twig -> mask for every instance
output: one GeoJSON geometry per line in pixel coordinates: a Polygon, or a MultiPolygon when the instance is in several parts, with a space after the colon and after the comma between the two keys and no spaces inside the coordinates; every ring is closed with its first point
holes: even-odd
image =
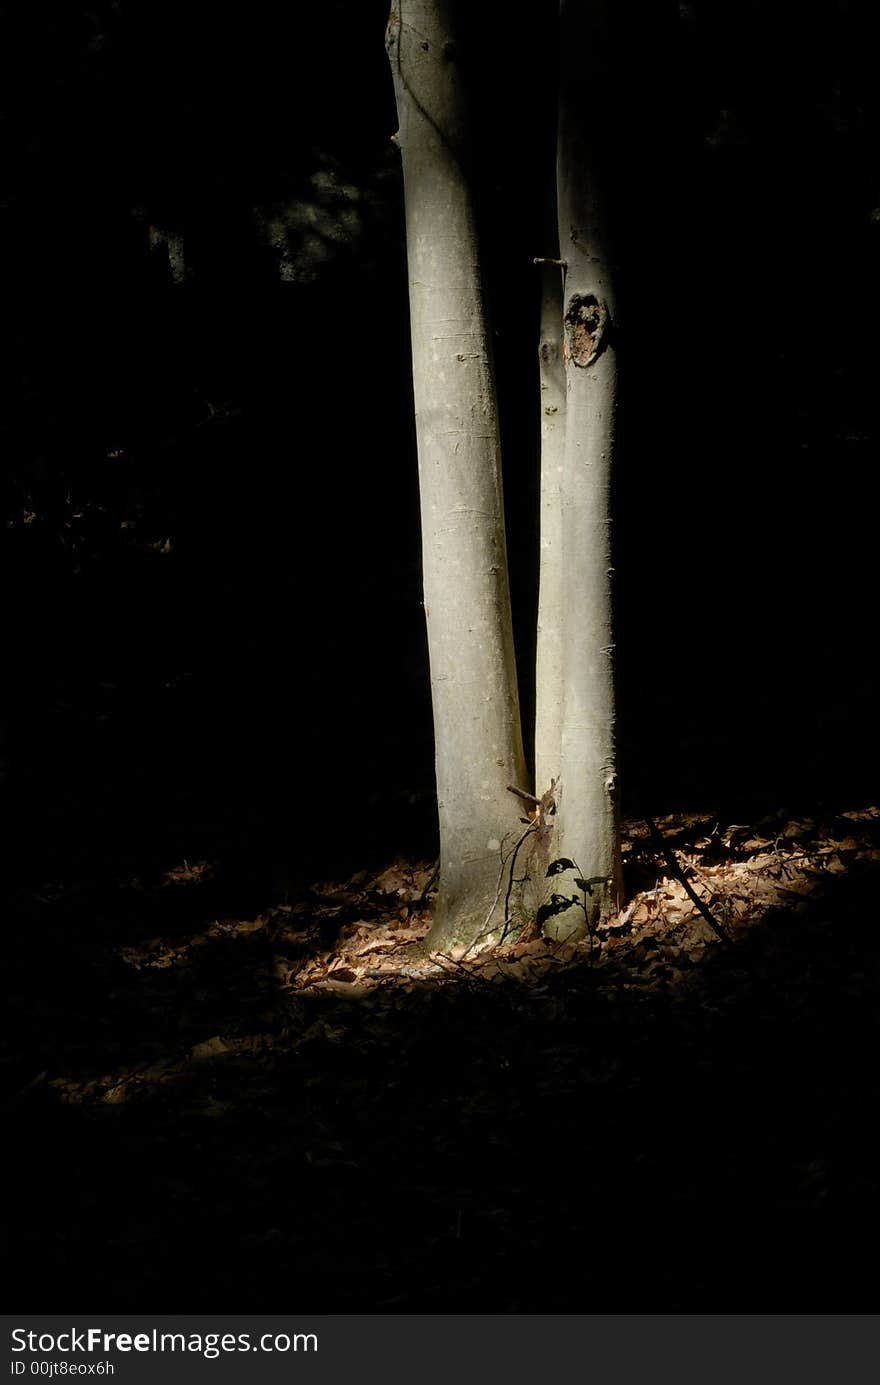
{"type": "Polygon", "coordinates": [[[510,865],[508,885],[505,897],[504,908],[504,918],[500,943],[505,942],[511,920],[509,910],[510,901],[514,883],[514,870],[518,853],[527,836],[534,832],[538,824],[538,818],[531,822],[520,836],[510,858],[510,865]]]}
{"type": "Polygon", "coordinates": [[[534,806],[540,806],[542,801],[541,799],[528,792],[521,789],[513,785],[506,785],[507,790],[516,796],[534,806]]]}
{"type": "Polygon", "coordinates": [[[500,899],[505,869],[509,866],[509,879],[504,904],[504,919],[501,936],[502,943],[506,937],[510,923],[509,906],[514,882],[514,869],[518,853],[526,837],[542,827],[546,813],[555,811],[554,791],[558,781],[553,780],[550,787],[541,798],[514,785],[506,785],[508,791],[532,806],[533,814],[510,853],[505,857],[504,844],[512,833],[506,834],[500,849],[501,864],[494,898],[485,918],[481,931],[465,950],[464,958],[491,932],[490,922],[500,899]]]}
{"type": "Polygon", "coordinates": [[[481,931],[465,951],[464,956],[490,932],[489,924],[500,897],[506,863],[502,846],[500,850],[501,864],[494,898],[484,921],[481,931]]]}
{"type": "MultiPolygon", "coordinates": [[[[503,853],[503,843],[500,849],[501,865],[495,895],[486,917],[481,931],[465,950],[462,957],[467,957],[468,953],[491,932],[489,925],[500,898],[505,869],[510,860],[510,874],[512,878],[516,855],[525,837],[535,830],[537,820],[530,822],[519,838],[512,852],[506,858],[503,853]]],[[[507,909],[512,885],[509,885],[505,901],[505,922],[501,940],[506,936],[507,926],[507,909]]],[[[525,795],[523,791],[513,790],[515,792],[525,795]]]]}
{"type": "Polygon", "coordinates": [[[428,896],[432,888],[437,882],[439,875],[439,858],[435,863],[425,886],[415,902],[417,908],[421,908],[426,904],[428,896]]]}
{"type": "Polygon", "coordinates": [[[685,892],[715,934],[728,946],[732,946],[732,939],[715,919],[708,907],[690,885],[672,850],[667,845],[653,820],[647,816],[646,821],[653,840],[664,857],[671,872],[682,886],[685,892]]]}
{"type": "Polygon", "coordinates": [[[444,974],[448,976],[452,974],[448,968],[454,968],[461,973],[463,980],[474,989],[478,990],[492,985],[488,980],[477,973],[470,970],[463,965],[463,959],[456,959],[447,953],[436,953],[436,958],[444,974]]]}

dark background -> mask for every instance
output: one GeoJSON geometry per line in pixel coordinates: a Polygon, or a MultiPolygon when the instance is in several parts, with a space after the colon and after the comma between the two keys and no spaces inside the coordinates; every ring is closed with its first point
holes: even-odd
{"type": "MultiPolygon", "coordinates": [[[[312,13],[256,3],[245,13],[138,4],[6,6],[3,80],[6,404],[3,413],[7,748],[13,862],[46,873],[46,859],[194,851],[193,833],[284,857],[305,822],[356,856],[364,839],[399,845],[397,818],[431,830],[432,747],[418,572],[419,546],[398,157],[387,136],[397,127],[383,46],[384,4],[323,4],[312,13]],[[288,202],[319,206],[318,249],[294,228],[287,243],[295,281],[279,283],[279,254],[261,239],[256,212],[288,202]],[[183,233],[188,283],[173,285],[163,247],[149,251],[149,223],[183,233]]],[[[871,579],[872,511],[866,502],[876,425],[877,107],[860,7],[694,5],[621,15],[627,45],[617,203],[624,314],[624,419],[617,502],[618,632],[624,808],[776,806],[796,797],[864,797],[874,769],[867,637],[860,612],[871,579]]],[[[495,314],[514,596],[525,716],[531,709],[536,530],[535,277],[528,259],[544,250],[541,199],[553,33],[544,9],[514,21],[490,4],[464,34],[479,81],[475,112],[490,298],[495,314]]]]}
{"type": "MultiPolygon", "coordinates": [[[[47,882],[145,880],[184,858],[219,861],[229,906],[264,903],[277,883],[345,873],[398,853],[434,852],[433,749],[419,570],[419,537],[399,157],[389,139],[397,123],[383,40],[386,0],[323,0],[316,6],[214,7],[128,0],[85,6],[34,1],[0,7],[2,352],[3,777],[3,887],[10,899],[47,882]],[[187,282],[174,283],[168,253],[150,243],[149,226],[183,236],[187,282]],[[288,217],[280,249],[265,227],[288,217]]],[[[874,512],[868,499],[877,441],[878,103],[866,4],[701,3],[618,7],[624,63],[613,201],[618,217],[624,400],[615,514],[623,815],[682,809],[744,822],[765,812],[862,806],[877,792],[872,670],[874,512]]],[[[525,722],[531,717],[537,535],[537,275],[530,258],[550,251],[542,231],[554,41],[552,6],[490,3],[464,8],[462,50],[474,77],[475,153],[501,404],[512,585],[525,722]]]]}

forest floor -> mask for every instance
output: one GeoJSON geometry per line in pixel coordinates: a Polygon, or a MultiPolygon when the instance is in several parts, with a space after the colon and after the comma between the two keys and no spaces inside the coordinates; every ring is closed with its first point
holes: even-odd
{"type": "Polygon", "coordinates": [[[430,922],[434,863],[401,861],[344,880],[320,880],[248,918],[230,910],[212,861],[184,861],[155,880],[61,880],[19,890],[9,901],[5,948],[12,957],[3,1063],[16,1308],[52,1310],[397,1312],[852,1311],[875,1307],[855,1246],[871,1243],[880,1187],[877,1128],[880,948],[876,909],[880,808],[793,818],[783,813],[746,826],[684,815],[659,819],[665,853],[644,824],[627,824],[624,846],[628,907],[589,943],[559,946],[534,938],[465,960],[412,955],[430,922]]]}

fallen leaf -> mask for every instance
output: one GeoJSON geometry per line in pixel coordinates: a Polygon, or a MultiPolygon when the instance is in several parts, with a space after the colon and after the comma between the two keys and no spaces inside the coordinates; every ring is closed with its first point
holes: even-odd
{"type": "Polygon", "coordinates": [[[201,1061],[222,1055],[230,1051],[229,1046],[218,1034],[199,1043],[191,1049],[190,1058],[194,1061],[201,1061]]]}

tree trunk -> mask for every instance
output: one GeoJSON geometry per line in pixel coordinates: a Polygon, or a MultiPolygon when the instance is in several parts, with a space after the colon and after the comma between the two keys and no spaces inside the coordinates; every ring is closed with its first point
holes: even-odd
{"type": "MultiPolygon", "coordinates": [[[[547,263],[542,270],[542,292],[539,349],[541,440],[539,591],[536,661],[535,790],[541,795],[560,774],[564,675],[562,622],[563,612],[562,485],[566,422],[566,391],[562,334],[562,275],[559,266],[547,263]]],[[[555,247],[547,246],[548,252],[555,255],[555,247]]]]}
{"type": "Polygon", "coordinates": [[[404,177],[413,370],[422,526],[424,597],[431,674],[441,855],[439,907],[426,945],[456,951],[498,938],[503,907],[497,900],[502,840],[518,821],[517,806],[505,786],[525,780],[509,596],[495,383],[484,310],[477,237],[467,162],[466,113],[460,68],[446,0],[397,0],[390,16],[386,38],[397,98],[404,177]]]}
{"type": "Polygon", "coordinates": [[[557,178],[560,254],[566,265],[564,292],[564,349],[567,403],[562,479],[562,589],[564,686],[555,858],[574,863],[552,878],[557,897],[579,899],[583,905],[557,909],[545,920],[544,932],[557,938],[579,933],[615,908],[618,896],[617,787],[611,586],[612,573],[610,495],[617,391],[617,323],[609,228],[603,185],[614,141],[614,80],[609,22],[611,0],[561,0],[561,66],[557,178]]]}

